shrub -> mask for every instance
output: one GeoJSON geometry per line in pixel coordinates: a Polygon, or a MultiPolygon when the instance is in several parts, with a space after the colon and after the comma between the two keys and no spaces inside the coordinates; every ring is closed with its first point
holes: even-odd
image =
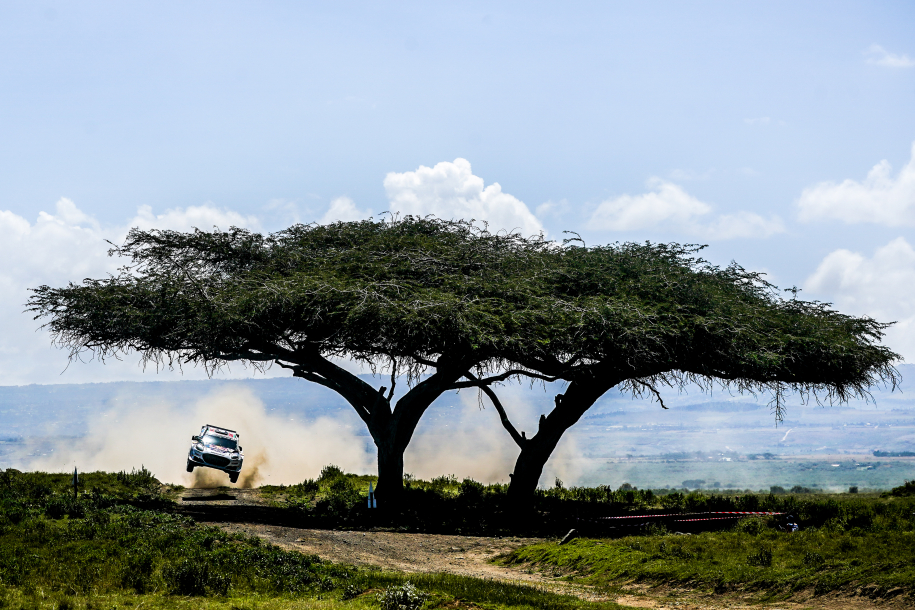
{"type": "Polygon", "coordinates": [[[889,495],[897,497],[915,496],[915,480],[910,481],[905,481],[903,485],[892,489],[889,493],[889,495]]]}
{"type": "Polygon", "coordinates": [[[318,481],[323,483],[327,483],[337,479],[345,477],[345,473],[337,466],[331,464],[323,467],[319,476],[318,481]]]}
{"type": "Polygon", "coordinates": [[[123,471],[118,472],[115,476],[117,481],[130,488],[137,489],[143,489],[158,486],[159,482],[145,466],[141,465],[141,470],[132,469],[130,473],[123,471]]]}
{"type": "Polygon", "coordinates": [[[378,597],[380,604],[382,610],[418,610],[429,596],[408,581],[402,585],[396,585],[386,588],[378,597]]]}
{"type": "Polygon", "coordinates": [[[809,567],[816,569],[821,567],[825,564],[825,560],[820,553],[809,550],[805,552],[804,563],[809,567]]]}

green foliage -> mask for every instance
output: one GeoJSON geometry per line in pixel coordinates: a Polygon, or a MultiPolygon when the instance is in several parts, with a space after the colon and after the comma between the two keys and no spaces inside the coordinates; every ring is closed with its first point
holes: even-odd
{"type": "Polygon", "coordinates": [[[128,259],[121,275],[60,287],[38,286],[29,301],[29,311],[44,319],[57,345],[68,347],[74,356],[88,349],[103,358],[134,349],[155,362],[193,361],[213,367],[238,358],[256,364],[277,359],[304,368],[312,381],[327,382],[312,367],[315,356],[346,356],[369,363],[390,362],[414,376],[442,355],[466,362],[466,369],[497,369],[513,363],[569,379],[580,377],[595,363],[637,395],[646,387],[632,379],[670,384],[719,382],[739,390],[772,389],[779,410],[784,392],[793,389],[839,400],[864,393],[872,383],[899,379],[891,364],[898,356],[878,343],[887,325],[869,319],[845,316],[819,303],[784,297],[759,275],[733,264],[721,269],[698,257],[699,247],[675,244],[628,243],[586,247],[571,241],[560,247],[539,237],[491,233],[471,222],[409,217],[323,225],[297,225],[266,236],[236,228],[214,232],[130,231],[124,244],[111,252],[128,259]]]}
{"type": "Polygon", "coordinates": [[[393,585],[388,587],[378,595],[378,600],[382,610],[418,610],[428,598],[428,594],[418,589],[408,581],[400,585],[393,585]]]}
{"type": "Polygon", "coordinates": [[[328,465],[323,467],[320,473],[318,480],[319,483],[328,483],[345,476],[345,473],[340,468],[335,465],[328,465]]]}
{"type": "MultiPolygon", "coordinates": [[[[428,481],[413,479],[406,485],[403,506],[383,511],[368,509],[366,501],[368,485],[375,482],[374,477],[344,474],[325,481],[261,488],[275,506],[293,512],[295,521],[310,527],[343,527],[353,529],[383,527],[406,531],[476,535],[520,535],[561,536],[574,527],[585,534],[610,535],[611,531],[602,528],[600,517],[619,516],[647,510],[664,509],[671,512],[760,511],[791,514],[803,530],[815,529],[832,532],[865,532],[906,530],[915,524],[915,508],[909,509],[908,501],[893,501],[889,495],[883,499],[870,495],[795,494],[678,492],[669,490],[641,490],[627,484],[615,490],[608,486],[586,487],[570,486],[535,490],[527,512],[519,511],[509,501],[507,484],[484,485],[471,479],[458,482],[452,477],[441,477],[428,481]]],[[[784,524],[772,517],[754,517],[737,522],[736,529],[749,535],[758,535],[784,524]]],[[[654,535],[667,534],[667,526],[657,525],[650,531],[654,535]]]]}
{"type": "MultiPolygon", "coordinates": [[[[81,497],[82,516],[72,511],[57,518],[48,517],[47,507],[58,498],[57,475],[3,471],[0,476],[0,608],[59,608],[130,607],[206,609],[215,608],[260,609],[313,608],[306,600],[319,600],[322,608],[365,607],[367,591],[386,590],[389,607],[415,608],[417,598],[449,607],[458,599],[470,604],[485,604],[492,608],[584,609],[619,608],[614,604],[594,604],[528,587],[453,575],[430,574],[410,575],[357,569],[325,562],[316,557],[281,549],[254,538],[196,524],[188,518],[159,509],[149,510],[132,506],[134,498],[121,486],[121,494],[100,508],[81,497]],[[10,518],[9,509],[25,506],[25,514],[16,522],[10,518]],[[364,598],[350,605],[332,600],[364,598]]],[[[95,473],[94,481],[114,489],[125,484],[120,474],[95,473]]],[[[345,475],[332,479],[332,485],[348,482],[345,475]]]]}
{"type": "MultiPolygon", "coordinates": [[[[915,595],[915,498],[823,498],[818,500],[794,503],[795,514],[805,516],[809,523],[796,533],[783,533],[774,528],[776,520],[761,517],[741,521],[732,530],[700,533],[688,536],[654,532],[614,539],[576,539],[562,546],[552,543],[532,545],[515,551],[504,558],[508,564],[537,566],[548,572],[558,569],[575,573],[586,583],[610,588],[634,580],[647,583],[706,588],[721,592],[736,589],[764,592],[768,595],[787,595],[804,588],[820,595],[840,588],[850,592],[863,583],[874,584],[873,595],[898,587],[915,595]]],[[[788,502],[790,497],[761,496],[764,502],[788,502]]]]}
{"type": "Polygon", "coordinates": [[[770,549],[762,548],[755,553],[748,556],[747,563],[752,566],[763,567],[771,567],[772,563],[772,553],[770,549]]]}
{"type": "Polygon", "coordinates": [[[903,485],[898,487],[894,488],[889,492],[886,495],[897,497],[908,497],[915,496],[915,480],[910,481],[905,481],[903,485]]]}

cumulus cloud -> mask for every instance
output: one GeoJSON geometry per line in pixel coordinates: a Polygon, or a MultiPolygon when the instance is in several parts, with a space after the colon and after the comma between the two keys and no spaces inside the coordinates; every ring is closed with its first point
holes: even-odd
{"type": "Polygon", "coordinates": [[[345,196],[341,196],[331,201],[329,208],[319,221],[320,224],[327,224],[340,221],[346,222],[366,219],[371,216],[371,210],[359,210],[356,206],[353,200],[345,196]]]}
{"type": "Polygon", "coordinates": [[[812,275],[805,281],[805,289],[825,300],[833,302],[840,311],[855,315],[868,315],[882,322],[897,322],[887,333],[886,344],[909,360],[915,359],[915,250],[906,239],[900,237],[877,249],[872,257],[844,249],[835,250],[826,256],[812,275]]]}
{"type": "Polygon", "coordinates": [[[879,45],[873,43],[865,52],[868,63],[894,68],[909,68],[915,66],[915,60],[904,54],[897,54],[891,53],[879,45]]]}
{"type": "Polygon", "coordinates": [[[805,189],[798,200],[800,220],[838,219],[848,223],[876,223],[891,226],[915,226],[915,144],[912,145],[912,157],[894,179],[892,175],[892,167],[886,159],[873,167],[862,182],[847,179],[840,183],[824,182],[805,189]]]}
{"type": "Polygon", "coordinates": [[[625,231],[655,229],[682,232],[708,239],[723,239],[765,237],[785,231],[782,222],[777,217],[765,218],[754,213],[744,211],[709,218],[713,208],[685,191],[681,186],[658,178],[651,178],[647,185],[652,191],[638,195],[624,195],[601,202],[590,218],[591,226],[597,229],[625,231]]]}
{"type": "MultiPolygon", "coordinates": [[[[130,227],[174,229],[185,231],[195,228],[240,226],[254,229],[259,228],[258,219],[208,205],[171,209],[157,215],[147,206],[140,207],[134,217],[121,226],[105,226],[79,209],[72,200],[64,198],[57,201],[54,213],[40,212],[34,222],[8,211],[0,211],[0,259],[3,263],[0,273],[0,385],[56,381],[87,381],[85,370],[80,371],[80,379],[57,377],[66,366],[66,355],[60,350],[51,347],[49,338],[45,332],[35,332],[41,322],[33,322],[23,310],[30,293],[28,289],[44,284],[59,286],[88,277],[102,277],[108,273],[113,273],[122,262],[106,256],[110,245],[105,240],[120,243],[130,227]]],[[[125,363],[113,362],[105,367],[94,367],[95,381],[136,376],[139,372],[132,363],[129,372],[125,363]]]]}
{"type": "Polygon", "coordinates": [[[503,191],[497,182],[485,187],[483,179],[473,174],[470,162],[459,157],[453,162],[441,162],[432,167],[421,166],[415,171],[399,173],[388,173],[384,180],[384,186],[392,212],[422,216],[431,214],[446,219],[472,219],[488,222],[491,230],[517,231],[523,235],[533,235],[544,231],[539,220],[522,201],[503,191]]]}

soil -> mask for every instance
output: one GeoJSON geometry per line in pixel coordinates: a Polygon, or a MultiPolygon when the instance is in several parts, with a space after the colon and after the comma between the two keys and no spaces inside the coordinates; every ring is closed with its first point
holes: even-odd
{"type": "Polygon", "coordinates": [[[220,489],[185,489],[178,499],[179,509],[197,520],[233,533],[253,535],[284,548],[314,555],[333,562],[413,573],[449,573],[530,585],[559,593],[570,594],[591,601],[613,601],[628,607],[661,610],[722,610],[729,609],[803,610],[859,610],[874,609],[891,610],[915,608],[913,600],[904,594],[877,600],[869,598],[866,586],[852,595],[837,593],[813,597],[812,592],[801,592],[790,601],[760,602],[751,596],[732,593],[723,595],[688,589],[631,584],[622,586],[611,594],[601,595],[591,587],[562,580],[566,575],[557,572],[547,573],[524,567],[509,567],[493,564],[491,560],[522,546],[546,541],[538,538],[485,537],[370,531],[318,530],[297,527],[262,499],[256,489],[220,489]]]}

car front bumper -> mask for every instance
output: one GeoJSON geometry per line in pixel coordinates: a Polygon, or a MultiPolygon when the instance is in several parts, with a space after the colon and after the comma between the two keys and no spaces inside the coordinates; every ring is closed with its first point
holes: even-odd
{"type": "Polygon", "coordinates": [[[215,469],[230,473],[238,473],[242,468],[243,462],[243,458],[231,458],[218,454],[205,451],[199,451],[195,449],[191,449],[188,455],[188,461],[196,466],[201,466],[215,469]]]}

